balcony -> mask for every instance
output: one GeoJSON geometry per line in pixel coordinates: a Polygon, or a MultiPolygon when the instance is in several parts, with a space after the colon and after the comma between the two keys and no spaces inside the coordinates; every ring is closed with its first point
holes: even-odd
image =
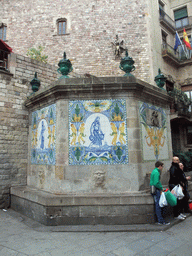
{"type": "Polygon", "coordinates": [[[187,28],[186,29],[191,27],[192,23],[192,16],[188,17],[186,17],[182,19],[178,20],[175,21],[175,27],[177,31],[178,29],[178,32],[181,28],[182,31],[183,28],[187,28]]]}
{"type": "Polygon", "coordinates": [[[168,92],[169,95],[173,97],[174,101],[173,102],[170,110],[172,114],[171,120],[172,118],[174,119],[180,117],[190,119],[192,116],[191,110],[191,106],[192,102],[191,101],[185,93],[179,90],[175,89],[172,89],[174,90],[168,92]]]}
{"type": "Polygon", "coordinates": [[[159,16],[160,14],[159,19],[161,24],[173,34],[175,34],[175,21],[174,21],[161,9],[159,9],[159,16]]]}
{"type": "Polygon", "coordinates": [[[11,52],[5,51],[0,49],[0,70],[8,70],[8,54],[11,52]]]}
{"type": "Polygon", "coordinates": [[[162,43],[162,55],[163,59],[169,63],[170,64],[177,67],[186,66],[184,65],[192,64],[192,59],[191,52],[189,49],[187,52],[188,55],[186,56],[185,52],[183,50],[181,45],[180,45],[175,53],[174,48],[169,45],[164,43],[163,45],[162,43]]]}

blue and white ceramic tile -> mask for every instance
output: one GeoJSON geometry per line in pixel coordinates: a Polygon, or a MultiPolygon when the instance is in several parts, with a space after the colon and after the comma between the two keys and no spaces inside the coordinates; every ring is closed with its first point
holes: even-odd
{"type": "Polygon", "coordinates": [[[165,110],[162,108],[158,107],[145,103],[140,103],[140,119],[142,134],[143,157],[143,160],[149,161],[152,160],[164,160],[169,159],[168,152],[168,141],[167,122],[167,118],[165,110]]]}
{"type": "Polygon", "coordinates": [[[56,130],[56,105],[54,104],[39,110],[38,110],[32,113],[32,133],[31,131],[32,136],[31,141],[31,163],[34,164],[43,164],[54,165],[55,163],[55,152],[56,130]]]}
{"type": "Polygon", "coordinates": [[[69,104],[69,165],[89,165],[112,164],[124,164],[128,163],[127,129],[126,124],[126,107],[125,100],[119,99],[121,100],[103,100],[81,101],[70,101],[69,104]]]}

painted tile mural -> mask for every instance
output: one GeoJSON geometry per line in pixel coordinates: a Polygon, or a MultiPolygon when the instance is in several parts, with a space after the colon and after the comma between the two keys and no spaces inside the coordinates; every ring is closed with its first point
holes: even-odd
{"type": "Polygon", "coordinates": [[[45,164],[54,165],[55,163],[55,151],[56,129],[56,105],[54,104],[39,110],[38,110],[32,113],[32,126],[31,147],[31,163],[34,164],[45,164]]]}
{"type": "Polygon", "coordinates": [[[143,154],[143,160],[163,160],[168,159],[168,142],[167,129],[166,125],[167,121],[165,110],[161,108],[145,103],[140,103],[140,120],[142,128],[142,132],[143,154]]]}
{"type": "Polygon", "coordinates": [[[90,101],[70,101],[69,104],[69,165],[87,165],[110,164],[123,164],[128,163],[127,131],[126,124],[126,109],[125,100],[94,100],[90,101]]]}

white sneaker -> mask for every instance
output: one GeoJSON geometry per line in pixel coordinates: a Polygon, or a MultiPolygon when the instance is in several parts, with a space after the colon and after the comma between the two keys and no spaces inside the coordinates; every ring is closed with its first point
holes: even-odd
{"type": "Polygon", "coordinates": [[[182,213],[181,213],[180,216],[184,218],[188,217],[184,214],[182,213]]]}
{"type": "Polygon", "coordinates": [[[179,216],[174,219],[182,220],[185,220],[185,218],[180,215],[179,216]]]}

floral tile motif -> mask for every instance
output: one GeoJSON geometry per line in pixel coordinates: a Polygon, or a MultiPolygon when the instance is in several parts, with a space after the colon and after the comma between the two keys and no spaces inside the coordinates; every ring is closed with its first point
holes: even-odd
{"type": "Polygon", "coordinates": [[[70,101],[69,104],[69,165],[89,165],[112,164],[124,164],[128,163],[127,129],[126,124],[126,107],[125,100],[120,99],[116,100],[101,100],[79,101],[70,101]]]}
{"type": "Polygon", "coordinates": [[[140,119],[142,134],[143,156],[143,160],[157,160],[164,160],[169,159],[168,152],[168,137],[167,128],[166,123],[167,125],[167,119],[166,114],[164,109],[145,103],[140,103],[140,119]]]}
{"type": "Polygon", "coordinates": [[[32,128],[31,135],[32,133],[31,140],[31,163],[34,164],[44,164],[55,165],[55,152],[56,130],[56,105],[54,104],[39,110],[38,110],[32,113],[32,128]]]}

